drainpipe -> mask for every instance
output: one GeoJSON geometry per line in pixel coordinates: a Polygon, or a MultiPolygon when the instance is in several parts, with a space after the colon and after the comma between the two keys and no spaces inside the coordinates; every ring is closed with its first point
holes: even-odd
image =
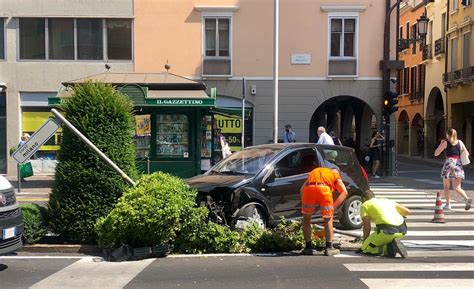
{"type": "MultiPolygon", "coordinates": [[[[448,73],[448,56],[449,58],[448,51],[449,45],[448,36],[447,32],[449,27],[449,22],[450,4],[451,0],[447,0],[447,4],[446,21],[446,27],[443,28],[447,31],[445,31],[445,35],[444,39],[445,43],[445,67],[444,74],[448,73]]],[[[448,117],[449,106],[448,103],[448,91],[449,91],[446,85],[444,85],[445,97],[446,105],[445,118],[446,116],[445,125],[445,133],[447,132],[448,128],[448,122],[449,124],[448,117]]]]}

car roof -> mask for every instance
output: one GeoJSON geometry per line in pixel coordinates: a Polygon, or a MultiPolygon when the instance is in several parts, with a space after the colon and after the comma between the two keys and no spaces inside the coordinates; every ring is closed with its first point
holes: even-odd
{"type": "Polygon", "coordinates": [[[325,148],[339,150],[353,151],[355,149],[348,147],[336,145],[320,145],[313,143],[274,143],[272,144],[264,144],[248,147],[245,149],[258,148],[264,148],[279,149],[281,150],[293,148],[295,149],[302,148],[311,148],[315,147],[320,148],[325,148]]]}

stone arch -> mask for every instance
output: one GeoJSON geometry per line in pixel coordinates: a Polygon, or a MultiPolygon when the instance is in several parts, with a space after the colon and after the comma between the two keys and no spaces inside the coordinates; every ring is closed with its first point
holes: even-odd
{"type": "Polygon", "coordinates": [[[424,131],[424,157],[433,157],[434,151],[437,145],[442,138],[444,138],[446,127],[446,102],[445,97],[442,91],[438,87],[434,87],[430,92],[427,99],[426,104],[425,110],[424,131]]]}
{"type": "Polygon", "coordinates": [[[313,114],[310,122],[309,131],[310,141],[316,142],[318,138],[316,131],[319,126],[324,126],[328,131],[334,131],[338,138],[345,144],[353,147],[357,150],[368,148],[366,146],[370,140],[372,129],[372,121],[375,114],[371,106],[364,101],[357,97],[346,95],[341,95],[330,98],[319,105],[313,114]]]}
{"type": "Polygon", "coordinates": [[[409,128],[410,122],[408,114],[406,110],[403,110],[399,115],[398,119],[397,120],[397,153],[402,154],[409,154],[409,128]]]}
{"type": "Polygon", "coordinates": [[[418,113],[413,117],[409,130],[409,154],[413,156],[422,156],[423,152],[424,142],[424,135],[423,137],[424,129],[424,123],[423,119],[419,113],[418,113]]]}

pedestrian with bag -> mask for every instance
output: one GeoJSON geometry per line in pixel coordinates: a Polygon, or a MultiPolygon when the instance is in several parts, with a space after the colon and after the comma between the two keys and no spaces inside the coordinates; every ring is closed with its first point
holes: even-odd
{"type": "Polygon", "coordinates": [[[283,142],[286,143],[295,143],[296,141],[296,134],[292,129],[291,125],[290,124],[286,124],[285,127],[285,132],[283,142]]]}
{"type": "Polygon", "coordinates": [[[300,192],[302,199],[303,229],[305,243],[305,247],[301,252],[302,255],[313,255],[313,250],[311,244],[311,220],[314,212],[319,209],[324,220],[324,228],[326,243],[324,254],[328,256],[339,254],[339,250],[334,248],[332,243],[334,234],[333,229],[333,220],[334,210],[342,204],[348,193],[346,188],[341,178],[338,170],[319,167],[310,172],[307,179],[301,187],[300,192]],[[337,190],[339,194],[336,200],[333,202],[333,192],[337,190]]]}
{"type": "Polygon", "coordinates": [[[371,140],[369,146],[370,157],[372,161],[372,177],[375,178],[380,178],[380,177],[377,173],[380,166],[381,155],[381,151],[382,144],[385,139],[378,131],[375,131],[372,135],[371,140]]]}
{"type": "Polygon", "coordinates": [[[435,151],[434,155],[437,157],[445,150],[445,161],[442,170],[441,175],[446,202],[446,203],[443,209],[448,211],[451,210],[450,197],[450,188],[451,182],[453,188],[465,201],[465,210],[470,210],[472,203],[472,199],[468,197],[464,190],[461,188],[462,179],[465,179],[465,173],[462,166],[470,163],[469,158],[469,153],[462,141],[458,139],[456,130],[451,128],[448,131],[446,135],[446,139],[443,139],[435,151]]]}
{"type": "Polygon", "coordinates": [[[371,190],[367,190],[362,195],[362,199],[363,203],[360,210],[360,215],[363,222],[363,243],[361,248],[356,252],[371,255],[376,255],[394,258],[398,252],[402,258],[407,258],[407,252],[400,240],[407,234],[407,227],[404,218],[410,213],[409,209],[391,200],[380,198],[375,198],[374,194],[371,190]],[[371,222],[375,222],[376,228],[371,235],[371,222]]]}

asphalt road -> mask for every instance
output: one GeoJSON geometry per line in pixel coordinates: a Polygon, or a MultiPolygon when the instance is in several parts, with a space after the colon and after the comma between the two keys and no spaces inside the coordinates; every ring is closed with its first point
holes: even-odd
{"type": "Polygon", "coordinates": [[[336,257],[316,256],[239,256],[179,257],[118,263],[96,262],[90,256],[77,259],[58,258],[52,259],[12,259],[0,258],[0,272],[1,288],[208,288],[372,288],[471,288],[474,256],[456,257],[413,257],[406,259],[392,259],[361,256],[350,253],[336,257]]]}

